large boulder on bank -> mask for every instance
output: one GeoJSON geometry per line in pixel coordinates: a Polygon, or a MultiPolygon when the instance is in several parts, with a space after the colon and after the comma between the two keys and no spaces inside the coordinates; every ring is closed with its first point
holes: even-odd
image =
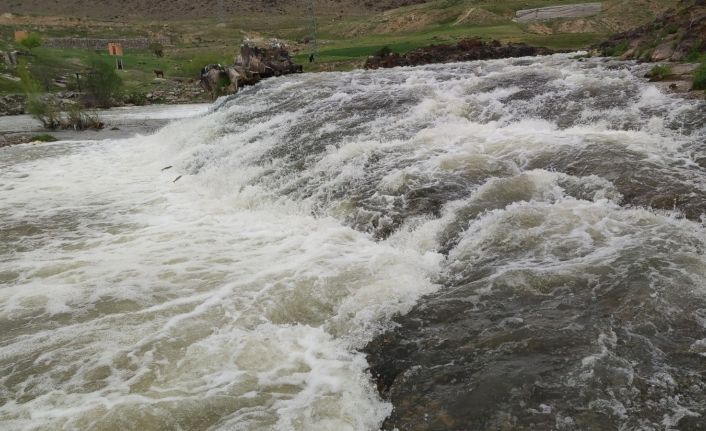
{"type": "Polygon", "coordinates": [[[546,48],[535,47],[521,43],[513,43],[503,44],[496,40],[487,42],[477,38],[462,40],[455,45],[433,45],[413,50],[403,55],[385,50],[368,58],[364,67],[368,69],[387,68],[401,66],[415,66],[428,64],[506,58],[543,55],[547,55],[554,52],[546,48]]]}
{"type": "Polygon", "coordinates": [[[271,77],[303,72],[303,67],[295,63],[291,58],[286,47],[281,43],[275,42],[266,47],[262,47],[249,43],[242,43],[239,55],[235,59],[234,64],[230,66],[215,64],[208,65],[202,69],[200,85],[213,97],[223,94],[232,94],[238,91],[241,87],[255,84],[261,80],[271,77]]]}

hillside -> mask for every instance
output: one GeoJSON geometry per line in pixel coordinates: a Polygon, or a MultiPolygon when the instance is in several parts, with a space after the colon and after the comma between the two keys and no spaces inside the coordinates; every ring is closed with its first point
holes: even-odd
{"type": "Polygon", "coordinates": [[[620,56],[624,59],[637,59],[647,61],[694,61],[706,52],[706,0],[681,0],[676,9],[671,9],[661,17],[649,23],[637,28],[617,34],[600,45],[604,54],[620,56]]]}
{"type": "MultiPolygon", "coordinates": [[[[309,9],[310,0],[155,0],[151,1],[137,0],[93,0],[89,2],[82,0],[36,0],[32,1],[14,0],[0,0],[0,13],[8,13],[32,15],[45,15],[80,17],[99,19],[132,18],[146,19],[189,19],[215,17],[227,15],[260,13],[269,14],[300,13],[309,9]]],[[[424,0],[315,0],[315,8],[322,13],[350,13],[368,10],[385,10],[421,2],[424,0]]]]}
{"type": "MultiPolygon", "coordinates": [[[[149,94],[168,91],[178,82],[185,83],[196,78],[201,67],[210,63],[232,64],[236,50],[244,39],[263,40],[278,38],[288,45],[297,62],[304,65],[306,71],[348,70],[362,67],[366,58],[385,47],[400,53],[435,44],[452,44],[469,37],[523,43],[555,49],[582,49],[596,44],[615,34],[650,22],[676,4],[678,0],[609,0],[602,2],[602,12],[594,16],[523,23],[514,21],[516,10],[576,3],[575,0],[437,0],[421,3],[417,0],[316,0],[317,39],[315,44],[305,43],[311,36],[311,20],[307,0],[187,0],[160,1],[129,0],[118,2],[107,0],[38,0],[32,1],[0,0],[0,52],[17,48],[12,37],[16,29],[38,32],[45,38],[164,38],[170,41],[163,57],[157,57],[146,49],[128,49],[124,58],[127,69],[121,73],[128,91],[149,94]],[[155,78],[154,70],[163,70],[166,80],[155,78]],[[316,62],[309,63],[309,55],[316,51],[316,62]]],[[[84,71],[91,58],[99,55],[107,62],[115,61],[104,52],[75,48],[61,49],[44,46],[34,50],[30,70],[41,78],[48,91],[72,88],[72,75],[84,71]]],[[[21,92],[15,70],[0,62],[0,95],[21,92]]]]}

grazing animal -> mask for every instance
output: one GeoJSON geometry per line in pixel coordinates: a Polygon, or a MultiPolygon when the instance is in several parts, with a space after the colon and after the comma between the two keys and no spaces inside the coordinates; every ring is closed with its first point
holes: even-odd
{"type": "Polygon", "coordinates": [[[164,78],[164,72],[161,70],[159,70],[155,69],[154,72],[157,78],[162,77],[160,78],[164,78]]]}

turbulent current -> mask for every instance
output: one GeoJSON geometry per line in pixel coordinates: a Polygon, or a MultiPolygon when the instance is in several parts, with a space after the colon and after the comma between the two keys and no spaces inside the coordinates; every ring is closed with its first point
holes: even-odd
{"type": "Polygon", "coordinates": [[[118,141],[70,142],[0,148],[0,430],[357,430],[614,429],[629,430],[700,429],[706,422],[706,243],[702,214],[706,208],[706,105],[664,94],[641,78],[647,66],[596,59],[581,62],[561,55],[365,72],[310,74],[269,80],[223,101],[209,114],[173,123],[154,135],[118,141]]]}

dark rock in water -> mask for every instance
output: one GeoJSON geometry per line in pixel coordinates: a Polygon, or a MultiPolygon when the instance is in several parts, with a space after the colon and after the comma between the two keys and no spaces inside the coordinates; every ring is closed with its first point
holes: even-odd
{"type": "Polygon", "coordinates": [[[236,93],[240,87],[257,84],[260,80],[271,77],[303,72],[303,67],[293,62],[285,46],[280,43],[273,43],[268,47],[259,47],[245,42],[241,47],[240,53],[232,66],[225,66],[218,64],[207,65],[202,69],[200,84],[213,98],[222,93],[231,94],[236,93]]]}
{"type": "Polygon", "coordinates": [[[385,50],[367,59],[365,65],[366,69],[388,68],[402,66],[416,66],[428,64],[493,59],[546,55],[553,53],[554,51],[544,48],[530,46],[523,43],[509,43],[505,45],[496,40],[489,42],[485,42],[478,38],[463,39],[455,45],[433,45],[413,50],[403,55],[385,50]]]}
{"type": "MultiPolygon", "coordinates": [[[[677,288],[670,294],[682,310],[677,315],[665,314],[663,300],[650,293],[654,272],[669,272],[668,268],[653,268],[658,255],[648,247],[640,254],[618,255],[612,263],[586,268],[584,274],[527,267],[494,268],[503,257],[470,263],[444,281],[444,290],[423,300],[410,314],[396,319],[396,329],[378,337],[366,347],[371,370],[382,396],[394,404],[393,412],[383,425],[384,430],[564,430],[657,429],[647,425],[660,424],[682,406],[692,417],[703,413],[706,385],[703,374],[706,363],[695,347],[706,335],[706,331],[698,322],[704,306],[703,300],[689,300],[689,289],[677,288]],[[679,393],[673,403],[664,398],[679,393]]],[[[702,420],[675,418],[683,430],[693,430],[702,420]]]]}

